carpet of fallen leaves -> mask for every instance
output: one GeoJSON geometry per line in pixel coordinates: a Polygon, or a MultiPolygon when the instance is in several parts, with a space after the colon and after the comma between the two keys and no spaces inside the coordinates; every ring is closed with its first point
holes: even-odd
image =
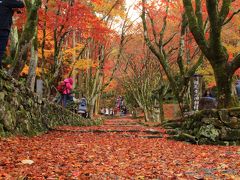
{"type": "Polygon", "coordinates": [[[231,147],[199,145],[193,145],[182,142],[173,141],[166,139],[165,131],[161,128],[145,127],[136,123],[136,120],[132,120],[128,118],[107,120],[103,126],[93,127],[59,127],[55,130],[39,136],[33,137],[15,137],[4,139],[0,139],[0,179],[93,179],[240,179],[240,147],[231,147]],[[147,132],[156,132],[151,137],[147,132]],[[159,133],[163,133],[163,138],[158,138],[159,133]],[[26,160],[33,162],[28,164],[26,160]]]}

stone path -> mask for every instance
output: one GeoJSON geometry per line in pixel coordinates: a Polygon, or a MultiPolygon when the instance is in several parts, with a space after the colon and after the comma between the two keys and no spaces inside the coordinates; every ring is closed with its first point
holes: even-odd
{"type": "Polygon", "coordinates": [[[100,126],[82,127],[74,127],[64,126],[56,128],[55,131],[69,132],[88,133],[114,133],[120,136],[125,137],[146,138],[162,138],[165,131],[164,129],[157,127],[148,127],[141,125],[140,121],[136,119],[132,119],[127,117],[122,117],[124,118],[109,119],[105,120],[104,124],[100,126]]]}
{"type": "Polygon", "coordinates": [[[240,147],[208,146],[201,146],[189,144],[182,142],[172,141],[167,139],[163,129],[158,127],[146,127],[139,124],[137,120],[133,120],[126,117],[115,119],[108,119],[103,126],[81,127],[73,127],[65,126],[41,135],[33,137],[15,137],[4,139],[0,139],[0,179],[6,180],[25,179],[53,180],[104,179],[122,180],[129,179],[153,179],[157,180],[166,179],[231,179],[240,179],[240,147]]]}

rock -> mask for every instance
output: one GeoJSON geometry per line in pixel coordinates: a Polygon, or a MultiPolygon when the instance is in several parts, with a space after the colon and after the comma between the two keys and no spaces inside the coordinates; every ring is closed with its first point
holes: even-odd
{"type": "Polygon", "coordinates": [[[34,161],[33,160],[25,159],[26,160],[22,160],[21,163],[24,164],[29,164],[30,165],[34,163],[34,161]]]}
{"type": "Polygon", "coordinates": [[[3,126],[4,125],[0,124],[0,136],[5,136],[5,132],[4,131],[3,126]]]}
{"type": "Polygon", "coordinates": [[[216,118],[212,118],[204,117],[204,119],[203,117],[201,121],[206,124],[211,124],[216,123],[214,122],[218,119],[216,118]]]}
{"type": "Polygon", "coordinates": [[[205,124],[209,124],[207,125],[213,124],[215,127],[220,128],[225,124],[217,118],[212,118],[214,117],[210,118],[206,117],[204,119],[203,117],[201,121],[205,124]]]}
{"type": "Polygon", "coordinates": [[[228,110],[229,112],[229,116],[236,117],[240,118],[240,107],[235,107],[233,108],[229,108],[228,110]]]}
{"type": "Polygon", "coordinates": [[[201,137],[202,136],[207,138],[213,141],[217,141],[215,140],[219,137],[220,133],[219,130],[215,128],[211,123],[210,125],[204,126],[201,127],[197,135],[199,137],[201,137]]]}
{"type": "Polygon", "coordinates": [[[199,106],[199,110],[210,109],[216,109],[217,105],[216,99],[211,97],[202,97],[201,99],[200,97],[199,106]]]}
{"type": "Polygon", "coordinates": [[[5,82],[4,86],[7,91],[8,92],[12,92],[14,88],[13,85],[5,82]]]}
{"type": "Polygon", "coordinates": [[[218,111],[219,117],[222,122],[227,123],[229,120],[228,110],[226,109],[222,109],[218,111]]]}
{"type": "Polygon", "coordinates": [[[203,137],[199,139],[198,142],[199,145],[206,144],[212,144],[212,142],[213,141],[209,140],[209,138],[207,138],[203,137]]]}
{"type": "Polygon", "coordinates": [[[0,101],[4,102],[5,95],[4,91],[2,92],[0,92],[0,101]]]}
{"type": "Polygon", "coordinates": [[[173,135],[177,135],[179,132],[176,130],[174,129],[170,129],[166,131],[166,134],[173,135]]]}
{"type": "Polygon", "coordinates": [[[17,107],[18,106],[21,104],[19,103],[18,100],[16,96],[13,96],[12,99],[12,104],[17,107]]]}
{"type": "Polygon", "coordinates": [[[227,127],[223,127],[221,130],[220,137],[221,140],[228,141],[233,141],[240,140],[240,129],[232,129],[227,127]]]}
{"type": "Polygon", "coordinates": [[[240,129],[240,120],[236,117],[231,117],[229,120],[228,126],[231,128],[236,129],[240,129]]]}
{"type": "Polygon", "coordinates": [[[16,126],[16,118],[14,113],[9,110],[7,110],[4,115],[3,120],[3,124],[5,129],[9,131],[14,131],[14,130],[16,126]]]}

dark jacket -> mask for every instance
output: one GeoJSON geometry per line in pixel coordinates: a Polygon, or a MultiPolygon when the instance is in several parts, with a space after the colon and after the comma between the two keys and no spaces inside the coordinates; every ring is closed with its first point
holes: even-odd
{"type": "Polygon", "coordinates": [[[12,23],[12,19],[13,13],[14,13],[13,8],[22,8],[24,7],[24,3],[22,1],[16,0],[0,0],[0,29],[3,30],[10,30],[11,28],[12,23]]]}

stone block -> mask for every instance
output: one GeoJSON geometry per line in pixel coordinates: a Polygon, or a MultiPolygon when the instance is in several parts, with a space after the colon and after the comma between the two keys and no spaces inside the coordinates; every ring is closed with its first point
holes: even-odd
{"type": "Polygon", "coordinates": [[[229,117],[228,110],[226,109],[222,109],[218,111],[219,117],[222,122],[228,122],[229,121],[229,117]]]}
{"type": "Polygon", "coordinates": [[[229,120],[228,126],[231,128],[236,129],[240,129],[240,119],[236,117],[230,117],[229,120]]]}
{"type": "Polygon", "coordinates": [[[228,141],[235,141],[240,140],[240,129],[233,129],[225,127],[224,126],[221,130],[220,137],[221,140],[228,141]]]}
{"type": "Polygon", "coordinates": [[[208,125],[206,126],[202,126],[199,131],[197,136],[200,137],[202,136],[212,140],[213,141],[214,141],[219,138],[220,131],[217,129],[212,125],[208,125]]]}
{"type": "Polygon", "coordinates": [[[215,109],[217,107],[217,103],[215,98],[209,97],[202,97],[201,99],[200,97],[199,106],[199,110],[210,109],[215,109]]]}
{"type": "Polygon", "coordinates": [[[0,92],[0,101],[3,101],[4,102],[5,95],[4,91],[2,92],[0,92]]]}

